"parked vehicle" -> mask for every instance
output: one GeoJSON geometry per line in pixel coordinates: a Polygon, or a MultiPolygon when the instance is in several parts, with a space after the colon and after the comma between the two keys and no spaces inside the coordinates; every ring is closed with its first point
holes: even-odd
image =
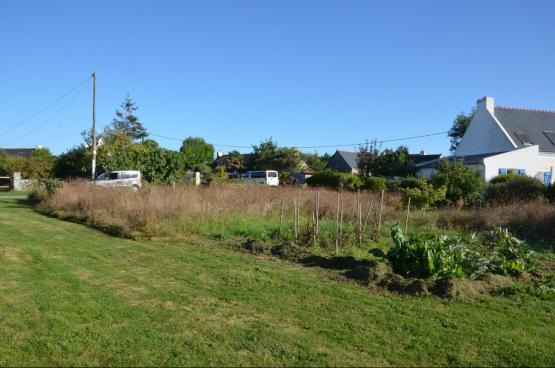
{"type": "Polygon", "coordinates": [[[249,184],[261,184],[271,186],[279,186],[279,175],[277,171],[271,170],[264,171],[249,171],[245,173],[244,177],[244,181],[249,184]]]}
{"type": "Polygon", "coordinates": [[[107,172],[100,175],[94,180],[94,184],[97,185],[107,187],[129,187],[138,190],[142,185],[141,181],[142,177],[140,171],[113,171],[111,172],[107,172]]]}

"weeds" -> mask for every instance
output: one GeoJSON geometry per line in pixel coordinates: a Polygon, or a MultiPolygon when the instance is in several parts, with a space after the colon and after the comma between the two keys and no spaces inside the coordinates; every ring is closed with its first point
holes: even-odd
{"type": "Polygon", "coordinates": [[[417,234],[406,240],[398,223],[391,228],[391,236],[395,246],[388,252],[387,256],[396,272],[404,276],[425,278],[432,276],[438,277],[461,276],[468,276],[473,279],[487,272],[502,274],[521,272],[530,269],[530,257],[531,253],[524,242],[516,238],[505,229],[497,228],[478,237],[464,238],[441,235],[423,234],[417,234]]]}

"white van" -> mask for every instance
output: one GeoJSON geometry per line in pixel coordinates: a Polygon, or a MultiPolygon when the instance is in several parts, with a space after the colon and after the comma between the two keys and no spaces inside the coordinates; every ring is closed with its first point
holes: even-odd
{"type": "Polygon", "coordinates": [[[277,171],[271,170],[264,171],[249,171],[245,173],[244,177],[244,181],[249,184],[262,184],[270,186],[279,186],[279,175],[277,171]]]}
{"type": "Polygon", "coordinates": [[[111,172],[107,172],[100,175],[95,179],[94,184],[97,185],[107,187],[129,187],[137,190],[142,187],[141,178],[142,180],[140,171],[113,171],[111,172]]]}

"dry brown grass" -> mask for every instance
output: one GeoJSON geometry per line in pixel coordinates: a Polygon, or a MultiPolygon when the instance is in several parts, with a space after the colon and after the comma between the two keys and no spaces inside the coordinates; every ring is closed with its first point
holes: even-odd
{"type": "MultiPolygon", "coordinates": [[[[335,221],[337,213],[338,193],[344,212],[345,222],[354,222],[359,194],[350,192],[339,193],[331,190],[290,187],[271,188],[264,186],[240,185],[217,185],[209,187],[190,187],[148,186],[137,192],[122,188],[104,188],[91,185],[85,181],[76,181],[66,184],[53,196],[41,204],[42,208],[55,212],[60,215],[86,221],[99,226],[118,229],[123,234],[159,235],[168,231],[168,224],[196,219],[206,219],[219,220],[234,215],[241,215],[245,217],[279,221],[282,198],[284,199],[284,216],[292,219],[295,199],[299,204],[300,216],[306,221],[310,221],[315,208],[315,196],[320,193],[319,219],[335,221]]],[[[369,224],[376,221],[379,209],[380,193],[360,193],[360,199],[362,203],[364,221],[369,212],[369,224]]],[[[396,211],[400,204],[400,197],[396,194],[385,194],[383,220],[397,216],[396,211]]]]}
{"type": "Polygon", "coordinates": [[[512,232],[519,236],[532,240],[551,240],[555,239],[555,206],[544,201],[532,201],[519,203],[482,207],[469,210],[449,209],[442,209],[437,212],[437,223],[440,228],[457,229],[471,231],[478,231],[491,228],[493,226],[499,226],[507,228],[512,232]]]}

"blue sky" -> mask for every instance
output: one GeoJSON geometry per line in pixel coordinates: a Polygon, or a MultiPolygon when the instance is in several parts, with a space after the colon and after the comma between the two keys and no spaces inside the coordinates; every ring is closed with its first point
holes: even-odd
{"type": "MultiPolygon", "coordinates": [[[[280,145],[295,146],[335,145],[411,136],[448,130],[456,113],[470,110],[478,97],[494,96],[498,105],[555,110],[555,29],[553,1],[282,1],[32,1],[0,1],[0,133],[24,120],[97,70],[97,123],[101,127],[109,123],[127,92],[141,106],[137,114],[151,133],[174,137],[200,136],[213,143],[249,146],[272,136],[280,145]]],[[[91,84],[87,85],[8,133],[0,134],[0,147],[45,146],[57,154],[81,142],[79,132],[91,126],[91,84]]],[[[445,135],[403,142],[413,151],[448,152],[449,142],[445,135]]],[[[162,146],[177,149],[181,143],[157,138],[162,146]]],[[[333,152],[334,147],[317,150],[333,152]]]]}

